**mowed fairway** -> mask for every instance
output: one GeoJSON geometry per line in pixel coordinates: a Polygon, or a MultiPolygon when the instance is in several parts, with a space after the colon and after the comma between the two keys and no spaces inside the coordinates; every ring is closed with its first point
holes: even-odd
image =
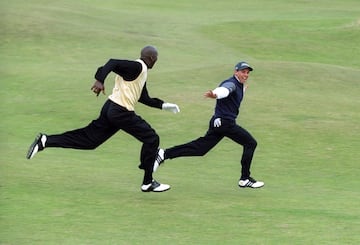
{"type": "MultiPolygon", "coordinates": [[[[318,244],[360,244],[360,192],[359,171],[360,127],[360,4],[358,0],[302,1],[275,0],[239,1],[230,0],[220,1],[148,1],[144,0],[80,1],[13,0],[0,2],[0,71],[1,75],[0,174],[0,245],[113,244],[318,244]],[[47,149],[30,160],[24,159],[28,148],[38,132],[53,134],[85,126],[97,116],[107,96],[102,95],[97,98],[90,90],[96,70],[110,58],[137,59],[141,48],[148,44],[156,45],[159,51],[159,60],[149,75],[148,88],[150,95],[179,105],[182,113],[174,114],[138,105],[136,111],[153,126],[161,137],[161,147],[167,147],[187,142],[205,134],[215,101],[203,99],[203,94],[231,75],[234,64],[245,59],[255,68],[249,81],[249,87],[237,122],[248,129],[259,142],[252,168],[252,177],[266,182],[263,189],[241,189],[237,186],[242,148],[226,138],[204,157],[182,158],[166,161],[155,175],[156,180],[172,185],[171,191],[163,193],[141,193],[140,188],[143,173],[137,168],[141,143],[121,131],[94,151],[47,149]]],[[[105,83],[107,95],[112,91],[114,74],[105,83]]]]}

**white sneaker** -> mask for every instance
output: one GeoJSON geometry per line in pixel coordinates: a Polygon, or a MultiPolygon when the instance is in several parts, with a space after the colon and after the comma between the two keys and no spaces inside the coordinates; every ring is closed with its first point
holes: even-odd
{"type": "Polygon", "coordinates": [[[145,185],[144,184],[141,186],[141,190],[144,192],[162,192],[166,191],[170,189],[170,185],[160,183],[155,180],[153,180],[152,183],[145,185]]]}
{"type": "Polygon", "coordinates": [[[33,158],[36,153],[43,150],[45,147],[45,145],[47,138],[45,134],[39,133],[41,134],[38,134],[34,141],[30,146],[28,151],[27,154],[26,158],[29,159],[33,158]]]}
{"type": "Polygon", "coordinates": [[[157,154],[154,164],[153,168],[153,172],[155,172],[160,165],[161,164],[164,162],[164,151],[163,149],[159,149],[157,153],[157,154]]]}
{"type": "Polygon", "coordinates": [[[238,183],[239,187],[246,188],[244,187],[256,188],[260,188],[264,186],[264,182],[258,181],[257,181],[251,177],[247,178],[249,179],[242,180],[240,179],[238,183]]]}

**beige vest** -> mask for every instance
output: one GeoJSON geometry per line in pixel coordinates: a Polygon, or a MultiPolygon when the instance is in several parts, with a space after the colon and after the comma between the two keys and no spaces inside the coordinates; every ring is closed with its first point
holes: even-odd
{"type": "Polygon", "coordinates": [[[112,93],[109,97],[109,99],[117,104],[126,108],[130,111],[134,111],[135,104],[139,99],[141,95],[144,86],[147,79],[147,67],[145,63],[140,59],[135,60],[142,64],[142,70],[139,76],[135,80],[131,81],[125,81],[120,75],[116,75],[115,80],[115,85],[112,93]]]}

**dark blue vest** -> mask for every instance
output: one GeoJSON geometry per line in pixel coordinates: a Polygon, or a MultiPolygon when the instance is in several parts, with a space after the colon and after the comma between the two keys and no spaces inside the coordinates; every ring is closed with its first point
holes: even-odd
{"type": "Polygon", "coordinates": [[[240,83],[234,76],[220,83],[219,87],[223,84],[227,82],[231,82],[235,84],[236,89],[232,92],[225,98],[216,100],[216,104],[214,117],[216,118],[218,117],[226,119],[235,120],[236,120],[237,117],[239,113],[240,105],[243,98],[244,93],[243,92],[243,85],[244,84],[240,83]]]}

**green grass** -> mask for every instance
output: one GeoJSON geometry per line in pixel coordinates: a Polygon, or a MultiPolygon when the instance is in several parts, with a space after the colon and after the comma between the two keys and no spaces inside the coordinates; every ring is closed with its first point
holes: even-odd
{"type": "MultiPolygon", "coordinates": [[[[1,113],[0,136],[0,244],[9,245],[34,244],[298,244],[358,244],[360,240],[359,184],[360,110],[360,6],[357,0],[307,1],[266,0],[250,1],[129,1],[48,1],[44,0],[24,1],[14,0],[0,3],[0,33],[1,113]],[[136,111],[153,126],[161,137],[161,146],[166,147],[186,142],[204,134],[213,109],[214,101],[203,99],[203,93],[231,75],[233,64],[246,59],[255,69],[250,78],[250,85],[238,122],[251,132],[259,142],[252,168],[253,176],[266,182],[266,186],[260,190],[239,189],[237,185],[241,147],[226,138],[204,157],[182,158],[167,161],[155,176],[158,180],[172,185],[172,190],[165,193],[141,193],[139,189],[143,174],[137,168],[141,144],[121,131],[95,151],[49,149],[29,161],[24,158],[27,148],[38,132],[57,133],[84,126],[97,116],[106,96],[96,98],[90,91],[96,69],[110,58],[138,58],[140,48],[147,44],[157,45],[159,52],[159,61],[149,75],[148,87],[151,95],[179,105],[182,111],[176,115],[138,105],[136,111]]],[[[113,84],[113,74],[106,80],[106,91],[110,93],[113,84]]]]}

